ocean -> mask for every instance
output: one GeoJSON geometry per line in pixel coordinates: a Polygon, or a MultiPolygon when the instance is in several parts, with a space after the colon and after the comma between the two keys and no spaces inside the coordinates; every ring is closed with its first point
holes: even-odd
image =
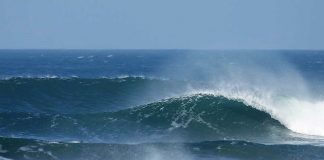
{"type": "Polygon", "coordinates": [[[252,159],[265,160],[281,159],[286,160],[324,160],[324,51],[308,50],[107,50],[0,50],[0,160],[16,159],[63,160],[97,160],[101,159],[122,160],[209,160],[213,159],[228,160],[248,160],[252,159]]]}

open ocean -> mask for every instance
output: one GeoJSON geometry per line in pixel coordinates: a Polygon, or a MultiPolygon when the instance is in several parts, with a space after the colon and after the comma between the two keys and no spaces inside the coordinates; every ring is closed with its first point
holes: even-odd
{"type": "Polygon", "coordinates": [[[196,50],[0,50],[0,160],[17,159],[62,160],[101,160],[209,160],[213,159],[226,160],[248,160],[252,159],[265,160],[324,160],[324,51],[305,51],[301,50],[271,51],[254,50],[230,51],[196,50]]]}

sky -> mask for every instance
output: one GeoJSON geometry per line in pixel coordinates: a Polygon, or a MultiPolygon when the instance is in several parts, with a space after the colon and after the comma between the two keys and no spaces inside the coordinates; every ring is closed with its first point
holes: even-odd
{"type": "Polygon", "coordinates": [[[0,49],[308,49],[313,50],[324,49],[324,0],[0,0],[0,49]]]}

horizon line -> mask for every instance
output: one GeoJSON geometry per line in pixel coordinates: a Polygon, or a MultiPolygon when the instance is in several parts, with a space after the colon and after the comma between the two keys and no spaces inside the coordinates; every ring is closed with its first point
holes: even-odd
{"type": "Polygon", "coordinates": [[[0,48],[0,50],[72,50],[70,51],[77,50],[84,50],[103,51],[107,51],[112,50],[119,51],[117,50],[123,51],[123,50],[127,51],[134,50],[141,50],[145,51],[145,50],[149,51],[150,50],[152,51],[157,50],[155,51],[161,50],[165,50],[184,51],[192,51],[196,50],[203,51],[324,51],[324,47],[323,49],[194,49],[176,48],[160,48],[162,49],[156,48],[151,48],[153,49],[145,48],[128,48],[130,49],[122,48],[109,49],[99,48],[95,49],[87,48],[69,48],[65,49],[59,48],[16,48],[18,49],[12,48],[0,48]]]}

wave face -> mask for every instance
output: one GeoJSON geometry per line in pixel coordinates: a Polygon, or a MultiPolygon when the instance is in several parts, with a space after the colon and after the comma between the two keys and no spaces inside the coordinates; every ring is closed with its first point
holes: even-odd
{"type": "Polygon", "coordinates": [[[262,51],[154,51],[150,50],[142,51],[56,51],[40,50],[16,51],[0,50],[0,159],[151,159],[155,160],[164,159],[190,160],[203,159],[324,159],[324,125],[323,90],[324,54],[313,51],[264,51],[265,55],[262,51]]]}
{"type": "Polygon", "coordinates": [[[194,95],[189,97],[173,98],[130,109],[126,109],[115,112],[79,114],[60,114],[26,113],[8,112],[0,113],[2,118],[0,124],[2,126],[1,132],[4,136],[27,137],[42,137],[48,140],[77,140],[95,142],[112,142],[116,143],[124,141],[127,142],[164,141],[179,141],[180,136],[182,141],[197,141],[208,140],[239,139],[264,141],[282,140],[287,139],[288,130],[276,120],[272,119],[269,114],[255,109],[240,102],[222,97],[217,97],[210,95],[194,95]],[[38,125],[33,125],[38,122],[42,123],[38,125]]]}

